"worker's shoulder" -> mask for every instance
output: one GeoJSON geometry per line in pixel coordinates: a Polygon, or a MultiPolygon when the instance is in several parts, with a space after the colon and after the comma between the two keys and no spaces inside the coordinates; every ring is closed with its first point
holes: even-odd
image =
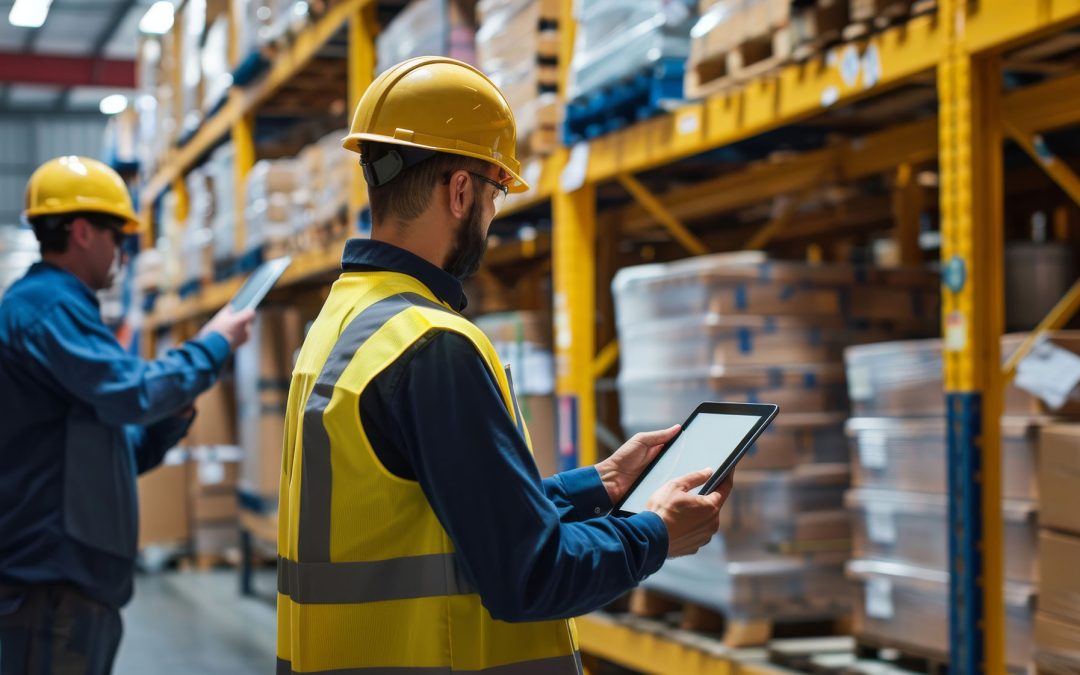
{"type": "Polygon", "coordinates": [[[26,276],[15,282],[6,292],[0,300],[0,339],[20,338],[55,318],[58,312],[65,309],[77,310],[70,302],[66,302],[70,295],[43,277],[26,276]]]}

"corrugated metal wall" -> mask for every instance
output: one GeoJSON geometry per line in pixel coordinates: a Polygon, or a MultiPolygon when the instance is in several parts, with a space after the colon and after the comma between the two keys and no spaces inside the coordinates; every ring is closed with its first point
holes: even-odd
{"type": "Polygon", "coordinates": [[[106,122],[105,117],[96,113],[83,116],[0,116],[0,226],[17,224],[23,206],[24,190],[28,177],[39,164],[54,157],[65,154],[78,154],[97,157],[101,154],[103,132],[106,122]]]}

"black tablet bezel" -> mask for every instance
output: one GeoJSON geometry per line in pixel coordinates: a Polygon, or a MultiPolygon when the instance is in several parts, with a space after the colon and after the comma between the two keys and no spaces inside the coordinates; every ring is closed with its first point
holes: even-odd
{"type": "Polygon", "coordinates": [[[286,255],[263,262],[249,276],[229,301],[229,305],[235,310],[239,311],[245,309],[257,309],[258,307],[280,279],[292,262],[292,257],[286,255]],[[260,273],[263,269],[272,265],[280,267],[276,274],[266,279],[253,297],[256,301],[249,307],[238,307],[235,300],[246,292],[252,282],[260,273]]]}
{"type": "Polygon", "coordinates": [[[620,508],[667,451],[700,414],[756,415],[760,418],[741,440],[737,448],[704,484],[698,494],[707,494],[726,479],[735,466],[742,458],[764,430],[776,418],[780,408],[773,404],[761,404],[705,402],[697,407],[682,425],[678,434],[666,444],[614,507],[612,514],[620,516],[633,516],[634,512],[624,511],[620,508]]]}

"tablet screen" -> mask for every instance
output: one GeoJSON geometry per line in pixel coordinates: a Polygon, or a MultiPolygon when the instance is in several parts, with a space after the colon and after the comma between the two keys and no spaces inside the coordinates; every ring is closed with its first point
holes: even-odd
{"type": "Polygon", "coordinates": [[[230,303],[235,310],[255,309],[271,289],[291,263],[291,257],[285,256],[265,262],[256,269],[234,296],[230,303]]]}
{"type": "Polygon", "coordinates": [[[681,433],[648,473],[625,499],[620,510],[637,514],[643,511],[650,496],[666,482],[690,473],[709,467],[715,471],[738,449],[742,440],[761,419],[759,415],[743,415],[699,413],[681,433]]]}

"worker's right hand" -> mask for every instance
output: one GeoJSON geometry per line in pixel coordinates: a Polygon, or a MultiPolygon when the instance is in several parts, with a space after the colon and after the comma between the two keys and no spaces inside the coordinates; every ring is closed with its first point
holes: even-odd
{"type": "Polygon", "coordinates": [[[239,311],[234,310],[229,304],[222,309],[200,330],[199,337],[215,332],[221,334],[228,342],[231,349],[235,350],[249,339],[251,325],[255,317],[255,311],[250,309],[239,311]]]}
{"type": "Polygon", "coordinates": [[[715,490],[707,495],[692,494],[693,490],[706,482],[713,473],[713,469],[703,469],[670,481],[657,490],[647,501],[646,510],[654,512],[663,520],[668,532],[669,541],[668,558],[693,554],[710,541],[718,529],[720,509],[732,488],[732,481],[730,477],[715,490]]]}

